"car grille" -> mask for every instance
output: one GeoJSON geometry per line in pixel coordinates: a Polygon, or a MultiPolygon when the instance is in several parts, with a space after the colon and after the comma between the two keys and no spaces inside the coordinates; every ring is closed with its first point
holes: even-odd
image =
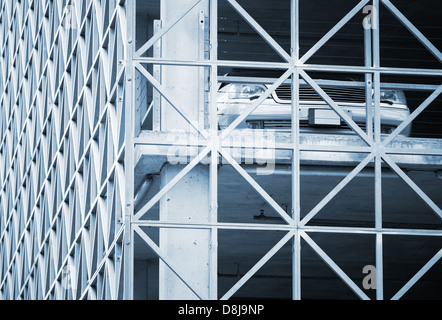
{"type": "MultiPolygon", "coordinates": [[[[290,130],[291,128],[291,120],[264,120],[263,123],[263,128],[266,129],[272,129],[279,130],[283,129],[286,130],[290,130]]],[[[347,130],[351,131],[352,130],[346,123],[342,121],[340,126],[333,126],[336,128],[347,130]]],[[[300,120],[300,129],[305,128],[311,128],[307,120],[300,120]]],[[[366,130],[366,125],[361,123],[357,125],[364,131],[366,130]]]]}
{"type": "Polygon", "coordinates": [[[263,128],[266,129],[290,129],[291,127],[291,121],[289,120],[267,120],[263,121],[263,128]]]}
{"type": "MultiPolygon", "coordinates": [[[[342,88],[326,86],[321,86],[322,90],[333,100],[338,103],[365,103],[366,99],[365,88],[342,88]]],[[[319,95],[310,87],[301,86],[300,89],[300,101],[305,101],[309,102],[316,101],[323,101],[319,95]]],[[[282,85],[275,90],[276,97],[283,101],[291,101],[291,85],[282,85]]]]}

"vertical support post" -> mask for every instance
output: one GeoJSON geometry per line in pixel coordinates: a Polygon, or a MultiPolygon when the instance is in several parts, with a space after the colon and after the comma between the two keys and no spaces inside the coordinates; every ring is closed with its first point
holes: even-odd
{"type": "MultiPolygon", "coordinates": [[[[202,293],[204,299],[214,298],[213,287],[216,291],[216,277],[213,266],[217,259],[211,250],[216,250],[216,233],[214,229],[162,228],[160,232],[160,247],[172,261],[180,264],[182,270],[186,270],[185,278],[198,286],[197,290],[202,293]]],[[[210,189],[216,183],[216,175],[212,158],[210,167],[199,163],[169,191],[163,196],[160,202],[160,220],[184,224],[189,223],[201,223],[206,224],[213,220],[213,204],[217,201],[210,189]]],[[[209,0],[202,2],[189,12],[166,34],[161,38],[161,58],[179,60],[200,60],[205,41],[204,23],[201,19],[209,12],[209,0]]],[[[202,67],[162,65],[161,70],[161,76],[162,84],[174,97],[179,98],[180,106],[194,123],[198,123],[199,128],[204,129],[204,117],[200,117],[205,101],[204,92],[206,80],[203,76],[202,67]]],[[[194,299],[198,297],[169,269],[166,264],[160,261],[159,285],[159,297],[166,300],[177,299],[194,299]]],[[[161,105],[162,131],[192,131],[194,130],[163,98],[161,105]]],[[[161,21],[165,25],[186,9],[193,0],[161,0],[161,21]]],[[[161,178],[163,186],[179,173],[183,166],[169,164],[164,166],[161,172],[161,178]]]]}
{"type": "MultiPolygon", "coordinates": [[[[210,91],[209,79],[210,77],[210,69],[205,67],[199,67],[200,76],[199,83],[202,88],[199,91],[200,95],[200,99],[198,123],[199,123],[201,128],[207,129],[209,125],[208,95],[210,91]]],[[[201,10],[199,17],[199,23],[200,27],[199,30],[198,39],[200,39],[198,46],[199,46],[199,55],[198,60],[209,60],[209,56],[210,50],[209,45],[210,39],[209,32],[208,17],[206,15],[211,13],[201,10]]],[[[210,2],[210,0],[206,0],[206,1],[210,2]]]]}
{"type": "Polygon", "coordinates": [[[128,1],[125,3],[126,9],[126,21],[127,31],[125,47],[126,49],[126,79],[125,88],[126,92],[125,118],[125,157],[124,161],[125,175],[125,201],[126,203],[124,217],[124,289],[123,298],[126,300],[133,300],[133,235],[132,222],[134,199],[134,149],[135,119],[135,102],[134,100],[135,94],[133,57],[135,52],[135,35],[136,1],[128,1]]]}
{"type": "MultiPolygon", "coordinates": [[[[366,129],[367,134],[371,139],[373,136],[373,101],[372,97],[373,91],[373,77],[371,73],[365,73],[366,105],[366,129]]],[[[365,63],[365,67],[372,67],[372,38],[371,34],[372,30],[372,22],[370,18],[368,25],[371,27],[364,26],[364,41],[365,63]]]]}
{"type": "MultiPolygon", "coordinates": [[[[152,131],[161,131],[161,94],[153,87],[153,111],[152,109],[153,114],[152,119],[153,117],[153,122],[152,131]]],[[[153,65],[153,77],[161,84],[161,65],[153,65]]],[[[161,38],[153,46],[153,56],[156,58],[161,57],[161,38]]],[[[160,30],[162,25],[161,20],[154,20],[154,28],[153,30],[155,35],[160,30]]]]}
{"type": "MultiPolygon", "coordinates": [[[[212,225],[218,223],[218,156],[218,122],[217,107],[218,85],[218,68],[216,63],[218,58],[218,0],[210,0],[210,11],[209,18],[210,22],[209,29],[209,35],[210,39],[209,46],[209,57],[211,64],[210,84],[209,91],[210,96],[209,101],[209,132],[212,143],[210,169],[210,213],[209,220],[212,225]]],[[[218,299],[218,231],[216,227],[212,227],[211,230],[210,262],[209,299],[214,300],[218,299]]]]}
{"type": "Polygon", "coordinates": [[[299,0],[291,0],[291,56],[295,65],[295,70],[292,76],[292,84],[291,88],[292,94],[292,141],[293,145],[292,164],[292,217],[295,223],[296,231],[293,239],[292,260],[292,298],[295,300],[300,300],[301,298],[301,239],[299,232],[300,212],[300,160],[299,137],[299,73],[297,67],[299,60],[299,0]]]}
{"type": "MultiPolygon", "coordinates": [[[[374,137],[376,153],[375,162],[375,225],[376,229],[382,229],[382,173],[381,142],[381,126],[380,93],[380,72],[374,72],[374,137]]],[[[376,235],[376,296],[377,300],[383,300],[383,250],[382,233],[378,232],[376,235]]],[[[373,18],[376,21],[372,21],[373,25],[373,63],[374,67],[380,67],[380,46],[379,23],[379,0],[373,0],[373,18]]]]}

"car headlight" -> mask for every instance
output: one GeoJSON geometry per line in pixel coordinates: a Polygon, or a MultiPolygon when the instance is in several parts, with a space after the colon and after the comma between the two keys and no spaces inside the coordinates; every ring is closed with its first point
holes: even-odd
{"type": "Polygon", "coordinates": [[[246,122],[247,128],[252,129],[264,129],[264,122],[262,121],[248,121],[246,122]]]}
{"type": "Polygon", "coordinates": [[[261,94],[265,92],[266,90],[265,86],[261,85],[249,84],[233,84],[229,87],[228,92],[230,100],[231,99],[250,99],[250,100],[254,99],[259,98],[261,94]]]}
{"type": "Polygon", "coordinates": [[[380,91],[380,102],[384,103],[388,103],[392,105],[405,105],[407,104],[404,92],[400,90],[386,90],[384,89],[380,91]]]}
{"type": "Polygon", "coordinates": [[[385,102],[393,104],[394,103],[398,100],[397,99],[396,91],[390,90],[381,90],[380,94],[380,98],[381,102],[385,102]]]}

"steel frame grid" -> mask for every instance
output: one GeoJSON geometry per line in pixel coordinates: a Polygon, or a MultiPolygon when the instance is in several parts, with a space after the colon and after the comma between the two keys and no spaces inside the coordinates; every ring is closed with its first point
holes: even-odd
{"type": "MultiPolygon", "coordinates": [[[[210,128],[217,128],[215,117],[216,107],[215,90],[213,86],[218,67],[227,66],[240,66],[248,68],[278,69],[287,71],[282,76],[227,128],[218,135],[215,130],[203,131],[184,114],[177,104],[171,104],[200,135],[207,139],[203,142],[199,141],[200,150],[198,155],[173,179],[156,194],[145,206],[135,213],[132,223],[136,233],[142,237],[161,259],[198,298],[215,299],[213,287],[209,296],[204,297],[201,293],[196,292],[191,280],[183,277],[182,270],[173,265],[166,253],[159,248],[140,227],[144,226],[167,228],[210,229],[213,233],[214,229],[267,230],[286,230],[287,234],[220,299],[228,299],[245,283],[289,240],[293,240],[293,299],[301,299],[300,238],[304,239],[344,282],[362,299],[369,298],[309,236],[306,232],[367,233],[376,234],[376,276],[379,284],[376,291],[376,299],[383,299],[383,268],[382,235],[392,232],[396,235],[424,235],[442,236],[441,230],[389,230],[382,227],[382,176],[381,167],[383,160],[441,217],[442,210],[390,159],[389,153],[402,152],[397,149],[389,149],[388,144],[440,94],[442,87],[436,85],[430,89],[433,93],[410,117],[383,142],[380,137],[380,74],[407,74],[441,76],[440,70],[431,70],[381,67],[379,53],[379,31],[365,32],[366,62],[365,67],[339,66],[325,66],[309,65],[304,63],[316,52],[358,12],[371,1],[363,0],[352,10],[314,46],[303,57],[299,57],[299,27],[297,23],[299,15],[299,0],[291,0],[291,12],[292,20],[291,31],[292,51],[289,55],[279,45],[235,0],[226,0],[279,55],[284,59],[287,63],[274,63],[243,61],[221,61],[216,59],[217,33],[213,30],[216,26],[217,17],[216,13],[217,1],[210,1],[210,29],[211,59],[186,61],[143,56],[147,49],[173,28],[177,23],[201,1],[195,0],[174,20],[165,26],[137,51],[134,59],[136,68],[144,74],[153,87],[157,90],[171,103],[171,99],[159,83],[149,74],[142,64],[210,67],[211,73],[211,101],[210,105],[211,117],[210,128]],[[300,216],[299,199],[300,151],[303,147],[299,142],[299,117],[297,105],[300,79],[299,75],[325,100],[363,140],[367,146],[358,150],[367,153],[366,158],[347,176],[312,210],[301,221],[300,216]],[[210,224],[183,224],[164,221],[140,220],[148,211],[193,168],[210,153],[211,160],[211,210],[218,205],[212,201],[216,198],[217,188],[217,171],[214,167],[220,155],[228,161],[281,216],[287,225],[262,225],[234,223],[218,223],[215,216],[210,224]],[[223,140],[232,132],[235,127],[260,105],[268,94],[284,82],[292,84],[292,120],[292,142],[285,147],[292,151],[292,201],[294,205],[291,218],[284,211],[223,148],[223,140]],[[375,229],[357,228],[311,227],[305,225],[368,164],[374,160],[375,165],[375,229]],[[366,89],[373,87],[375,93],[374,100],[374,132],[364,132],[355,124],[306,72],[312,70],[321,70],[333,72],[352,72],[366,74],[366,89]]],[[[438,59],[440,52],[420,33],[411,24],[389,1],[383,2],[438,59]]],[[[399,298],[433,265],[440,259],[441,250],[392,298],[399,298]]],[[[376,0],[372,3],[378,18],[380,3],[376,0]]],[[[313,150],[326,152],[332,150],[313,145],[313,150]]],[[[144,138],[136,139],[136,144],[149,145],[144,138]]],[[[425,89],[410,84],[416,90],[425,89]]],[[[441,155],[440,150],[434,154],[441,155]]]]}
{"type": "MultiPolygon", "coordinates": [[[[223,66],[239,66],[288,70],[286,78],[276,82],[272,89],[290,77],[294,95],[299,88],[299,74],[336,110],[340,110],[309,77],[305,71],[354,72],[373,75],[375,79],[375,97],[379,98],[380,75],[386,73],[441,76],[442,70],[387,68],[377,65],[361,67],[306,65],[298,55],[299,39],[297,21],[299,0],[292,0],[292,53],[286,53],[235,0],[227,0],[288,63],[262,63],[243,61],[221,61],[217,59],[217,0],[210,0],[210,32],[211,52],[209,60],[184,61],[142,57],[131,45],[135,37],[135,1],[75,0],[75,12],[81,22],[76,37],[60,25],[67,13],[62,7],[74,1],[2,1],[0,15],[7,25],[0,24],[0,38],[5,44],[1,51],[1,67],[7,77],[0,82],[3,93],[0,102],[4,111],[2,116],[0,157],[5,166],[1,171],[0,299],[133,299],[133,237],[135,231],[199,298],[217,299],[216,251],[212,251],[210,296],[198,293],[190,281],[181,277],[179,269],[144,232],[140,227],[182,228],[211,229],[213,243],[217,243],[217,229],[286,230],[286,234],[223,298],[229,298],[288,241],[293,240],[293,298],[300,299],[300,238],[304,239],[360,298],[369,298],[359,288],[307,234],[310,232],[353,233],[376,234],[377,267],[382,267],[382,234],[442,236],[440,230],[391,229],[382,228],[381,207],[377,201],[376,228],[346,228],[306,226],[307,220],[299,218],[299,208],[295,207],[291,216],[287,215],[235,160],[219,147],[217,132],[212,131],[202,133],[211,138],[204,142],[203,151],[167,186],[168,190],[206,155],[211,154],[210,185],[212,220],[209,224],[192,225],[140,219],[153,203],[134,213],[133,207],[134,151],[139,142],[130,128],[134,128],[133,75],[135,68],[148,77],[141,63],[160,65],[189,65],[210,67],[212,80],[217,76],[217,68],[223,66]],[[227,157],[232,164],[282,216],[287,225],[230,224],[217,222],[217,175],[218,151],[227,157]],[[77,270],[66,279],[63,268],[69,264],[77,270]],[[74,282],[66,287],[63,282],[72,278],[74,282]],[[44,46],[50,48],[47,53],[40,49],[44,46]],[[37,106],[48,106],[39,111],[37,106]],[[115,226],[112,233],[109,224],[115,226]]],[[[388,155],[406,150],[388,148],[370,135],[358,132],[365,139],[367,158],[348,175],[319,205],[326,205],[370,160],[375,159],[377,168],[381,159],[387,162],[397,174],[409,184],[440,217],[442,211],[403,172],[388,155]]],[[[320,146],[304,146],[299,143],[298,115],[294,107],[292,117],[292,142],[286,146],[292,153],[292,203],[299,203],[299,152],[306,148],[329,152],[320,146]]],[[[388,0],[381,0],[439,59],[440,54],[388,0]]],[[[441,256],[442,249],[392,298],[400,298],[441,256]]],[[[182,17],[202,0],[196,0],[176,22],[165,27],[150,40],[150,45],[172,29],[182,17]]],[[[212,81],[210,126],[216,125],[216,82],[212,81]]],[[[440,87],[407,119],[411,121],[440,94],[440,87]]],[[[347,16],[315,46],[318,50],[351,16],[347,16]]],[[[441,151],[423,150],[420,154],[442,155],[441,151]]],[[[377,291],[377,299],[384,298],[381,285],[377,291]]],[[[376,53],[379,48],[379,38],[372,43],[376,53]]],[[[158,201],[167,189],[162,189],[154,200],[158,201]]],[[[377,198],[381,191],[381,184],[376,182],[377,198]]],[[[160,84],[150,81],[152,85],[161,92],[160,84]]],[[[380,182],[381,172],[376,170],[376,181],[380,182]]],[[[378,268],[378,278],[382,280],[382,268],[378,268]]],[[[370,3],[364,0],[357,7],[370,3]]],[[[379,0],[372,3],[379,9],[379,0]]]]}

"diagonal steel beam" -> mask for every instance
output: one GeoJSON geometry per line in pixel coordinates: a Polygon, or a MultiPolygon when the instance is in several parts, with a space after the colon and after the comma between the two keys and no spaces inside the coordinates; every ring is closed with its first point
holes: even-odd
{"type": "Polygon", "coordinates": [[[210,145],[206,147],[188,164],[172,179],[168,183],[149,201],[135,214],[133,219],[134,221],[138,220],[145,214],[171,189],[189,172],[211,151],[212,146],[210,145]]]}
{"type": "Polygon", "coordinates": [[[325,205],[331,201],[354,177],[375,157],[374,153],[371,153],[357,166],[326,196],[301,220],[299,225],[303,227],[321,210],[323,209],[325,205]]]}
{"type": "Polygon", "coordinates": [[[395,300],[399,300],[416,282],[431,268],[441,259],[442,255],[442,250],[441,248],[419,271],[390,299],[395,300]]]}
{"type": "Polygon", "coordinates": [[[408,116],[406,120],[401,123],[382,143],[384,147],[386,146],[399,134],[420,114],[442,93],[442,85],[440,85],[421,105],[408,116]]]}
{"type": "Polygon", "coordinates": [[[382,2],[400,22],[419,40],[438,60],[442,64],[442,53],[423,35],[405,16],[388,0],[382,0],[382,2]]]}
{"type": "Polygon", "coordinates": [[[200,294],[196,289],[195,291],[196,284],[188,282],[183,278],[182,274],[183,274],[182,270],[173,262],[171,260],[163,250],[155,244],[155,243],[138,225],[134,224],[133,226],[134,230],[146,243],[155,253],[167,266],[194,294],[201,300],[203,299],[204,295],[200,294]]]}
{"type": "Polygon", "coordinates": [[[338,22],[330,31],[326,34],[308,51],[303,55],[299,61],[300,64],[304,64],[312,56],[328,41],[347,23],[359,12],[363,9],[362,8],[371,0],[363,0],[358,4],[338,22]]]}
{"type": "Polygon", "coordinates": [[[384,153],[382,156],[383,160],[406,182],[425,202],[442,220],[442,211],[426,194],[422,189],[417,186],[399,166],[392,160],[390,156],[384,153]]]}
{"type": "Polygon", "coordinates": [[[241,279],[226,293],[224,295],[220,300],[226,300],[233,296],[257,271],[275,255],[294,235],[295,231],[291,230],[285,236],[260,259],[241,279]]]}
{"type": "Polygon", "coordinates": [[[253,102],[253,104],[239,116],[224,130],[220,134],[221,139],[224,139],[228,135],[247,117],[270,95],[276,89],[290,77],[293,72],[294,68],[289,68],[288,70],[263,93],[262,93],[260,97],[253,102]]]}
{"type": "Polygon", "coordinates": [[[242,175],[247,182],[252,185],[255,189],[273,208],[288,224],[293,224],[293,220],[275,201],[252,177],[245,171],[231,155],[222,148],[220,150],[221,155],[242,175]]]}
{"type": "Polygon", "coordinates": [[[326,263],[352,290],[355,293],[363,300],[371,300],[354,282],[322,249],[303,231],[301,231],[301,236],[313,249],[326,263]]]}
{"type": "Polygon", "coordinates": [[[159,32],[154,35],[140,48],[136,51],[135,56],[139,57],[145,53],[150,47],[162,37],[172,28],[191,11],[194,7],[198,5],[202,0],[196,0],[190,4],[182,13],[178,15],[169,23],[159,30],[159,32]]]}
{"type": "Polygon", "coordinates": [[[256,32],[287,62],[291,62],[292,58],[277,42],[258,24],[256,20],[251,17],[249,13],[234,0],[227,0],[229,4],[233,7],[256,32]]]}
{"type": "Polygon", "coordinates": [[[199,128],[198,124],[191,120],[189,116],[180,108],[177,105],[176,101],[170,98],[170,93],[166,91],[164,87],[138,62],[134,62],[135,66],[158,91],[167,101],[180,115],[183,119],[187,122],[200,134],[206,139],[208,138],[208,134],[206,130],[199,128]]]}
{"type": "Polygon", "coordinates": [[[373,145],[373,141],[353,120],[345,111],[343,111],[341,107],[330,98],[327,94],[303,69],[299,69],[299,73],[304,79],[313,89],[344,121],[370,146],[373,145]]]}

